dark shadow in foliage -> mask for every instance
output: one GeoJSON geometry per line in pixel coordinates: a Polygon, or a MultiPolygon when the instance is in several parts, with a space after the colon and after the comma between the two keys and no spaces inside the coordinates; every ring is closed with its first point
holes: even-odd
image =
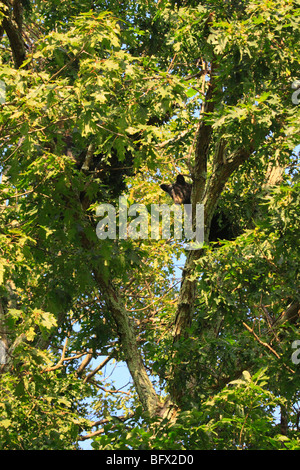
{"type": "MultiPolygon", "coordinates": [[[[227,214],[219,207],[217,207],[212,219],[209,238],[209,241],[228,240],[234,240],[239,233],[239,230],[234,225],[233,221],[230,220],[227,214]]],[[[176,179],[176,182],[172,184],[161,184],[160,188],[167,193],[168,193],[173,200],[175,204],[191,204],[191,198],[192,184],[186,182],[183,175],[179,174],[176,179]]]]}

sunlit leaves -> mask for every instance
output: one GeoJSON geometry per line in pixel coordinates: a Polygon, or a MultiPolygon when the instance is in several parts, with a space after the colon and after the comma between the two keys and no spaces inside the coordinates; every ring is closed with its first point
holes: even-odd
{"type": "Polygon", "coordinates": [[[80,433],[91,428],[85,418],[90,411],[100,432],[93,446],[99,448],[219,449],[300,447],[294,437],[298,423],[299,382],[290,360],[290,344],[297,335],[297,325],[280,322],[288,305],[299,295],[299,189],[296,183],[296,146],[299,133],[299,107],[292,102],[292,83],[299,67],[299,13],[293,1],[222,2],[176,8],[168,2],[92,2],[71,2],[52,0],[48,2],[32,2],[31,23],[26,23],[27,59],[18,71],[10,67],[10,47],[4,34],[0,78],[6,88],[0,115],[1,182],[0,271],[1,328],[6,327],[9,360],[1,375],[0,426],[1,446],[13,448],[73,448],[80,433]],[[183,246],[173,240],[98,240],[95,231],[95,209],[102,201],[116,205],[120,193],[128,195],[128,204],[167,202],[167,196],[159,189],[160,182],[172,182],[178,172],[191,176],[199,118],[213,127],[206,177],[218,179],[213,166],[220,138],[226,143],[222,166],[233,160],[237,148],[248,149],[249,159],[227,180],[215,213],[228,215],[237,235],[207,246],[190,277],[198,280],[196,303],[187,340],[174,346],[172,333],[184,264],[183,246]],[[171,387],[174,348],[181,347],[186,377],[185,408],[178,412],[176,423],[149,421],[141,411],[135,391],[128,388],[125,394],[102,383],[102,370],[92,378],[92,386],[85,386],[91,365],[77,373],[80,362],[88,354],[93,361],[108,353],[120,361],[124,354],[112,313],[95,282],[95,269],[113,286],[136,333],[137,345],[152,381],[163,398],[171,387]],[[278,406],[289,407],[291,426],[289,436],[281,436],[274,413],[278,406]],[[212,82],[214,111],[205,115],[202,101],[212,82]],[[267,172],[282,166],[278,187],[271,191],[267,172]],[[122,411],[126,422],[114,417],[122,411]],[[84,159],[91,148],[91,163],[84,159]]]}

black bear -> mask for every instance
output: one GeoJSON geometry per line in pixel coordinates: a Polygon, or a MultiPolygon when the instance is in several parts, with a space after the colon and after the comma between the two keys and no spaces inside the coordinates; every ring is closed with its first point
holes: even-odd
{"type": "MultiPolygon", "coordinates": [[[[238,235],[238,231],[234,230],[232,221],[229,218],[218,206],[212,218],[209,237],[209,241],[215,241],[224,239],[229,240],[233,240],[238,235]]],[[[176,182],[172,184],[161,184],[160,188],[169,194],[173,200],[175,204],[191,204],[191,198],[192,184],[186,182],[183,175],[179,174],[176,179],[176,182]]]]}
{"type": "Polygon", "coordinates": [[[192,186],[191,184],[186,182],[183,175],[179,174],[177,177],[176,182],[172,184],[162,184],[161,183],[160,188],[169,194],[172,198],[175,204],[190,204],[191,202],[191,194],[192,186]]]}

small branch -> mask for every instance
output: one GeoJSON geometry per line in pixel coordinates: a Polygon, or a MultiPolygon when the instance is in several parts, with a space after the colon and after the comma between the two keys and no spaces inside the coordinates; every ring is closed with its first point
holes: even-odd
{"type": "Polygon", "coordinates": [[[84,383],[89,382],[94,375],[100,370],[110,361],[113,356],[113,354],[111,354],[100,364],[91,372],[85,377],[84,382],[84,383]]]}
{"type": "MultiPolygon", "coordinates": [[[[113,416],[110,418],[106,418],[93,423],[92,422],[92,427],[106,424],[113,421],[125,422],[126,421],[134,416],[134,412],[129,414],[130,415],[117,417],[113,416]]],[[[81,441],[87,440],[104,433],[104,429],[103,428],[101,429],[83,436],[80,436],[78,440],[81,441]]]]}
{"type": "Polygon", "coordinates": [[[274,355],[279,359],[280,357],[278,353],[267,343],[262,341],[256,334],[253,329],[251,329],[244,321],[243,324],[247,330],[251,333],[260,344],[270,350],[270,352],[274,355]]]}
{"type": "Polygon", "coordinates": [[[106,393],[114,395],[115,394],[120,394],[130,396],[131,394],[131,392],[128,392],[120,390],[114,390],[108,389],[99,385],[100,384],[95,384],[97,387],[99,389],[106,393]]]}
{"type": "MultiPolygon", "coordinates": [[[[90,355],[90,350],[88,353],[86,352],[79,353],[73,356],[67,357],[65,357],[66,355],[67,346],[68,342],[68,338],[66,338],[63,348],[61,358],[55,366],[49,367],[42,370],[42,373],[56,370],[62,367],[63,367],[65,362],[70,362],[83,356],[88,356],[89,359],[90,355]]],[[[86,361],[85,359],[82,363],[83,363],[87,362],[86,361]]],[[[79,366],[79,370],[80,368],[82,366],[79,366]]],[[[85,366],[86,367],[87,363],[85,366]]]]}
{"type": "MultiPolygon", "coordinates": [[[[271,353],[278,359],[280,359],[280,357],[276,351],[267,343],[263,342],[249,326],[244,322],[243,323],[243,324],[247,330],[251,333],[260,344],[270,350],[271,353]]],[[[288,365],[283,364],[284,367],[290,372],[294,374],[295,372],[294,370],[287,366],[288,365]]]]}
{"type": "Polygon", "coordinates": [[[177,55],[177,53],[175,53],[174,57],[173,57],[171,62],[168,68],[167,73],[169,73],[172,68],[173,65],[177,55]]]}
{"type": "Polygon", "coordinates": [[[81,170],[87,170],[87,172],[90,168],[91,163],[93,158],[94,148],[94,147],[93,143],[90,143],[88,147],[88,148],[83,165],[82,164],[81,170]]]}
{"type": "Polygon", "coordinates": [[[63,366],[63,364],[65,360],[65,355],[67,347],[68,342],[68,338],[66,338],[63,348],[63,349],[62,353],[61,358],[57,364],[55,366],[44,369],[43,369],[42,373],[56,370],[63,366]]]}
{"type": "Polygon", "coordinates": [[[151,302],[151,303],[144,307],[136,309],[126,309],[126,310],[131,312],[133,311],[137,312],[138,311],[143,311],[150,308],[151,307],[156,303],[160,301],[165,298],[168,293],[177,285],[181,282],[181,279],[176,282],[168,289],[166,291],[163,296],[156,299],[151,302]]]}
{"type": "Polygon", "coordinates": [[[190,131],[190,129],[188,129],[173,137],[167,140],[162,142],[162,143],[156,145],[157,148],[163,148],[180,140],[187,135],[190,131]]]}
{"type": "MultiPolygon", "coordinates": [[[[100,430],[90,433],[84,436],[80,436],[78,440],[80,441],[84,441],[92,438],[104,433],[105,431],[104,429],[100,429],[100,430]]],[[[109,421],[108,419],[107,421],[109,421]]]]}
{"type": "Polygon", "coordinates": [[[85,355],[87,356],[83,359],[76,372],[77,376],[81,376],[84,370],[88,365],[91,361],[93,357],[93,351],[94,350],[90,349],[88,354],[85,355]]]}
{"type": "Polygon", "coordinates": [[[273,321],[265,305],[262,304],[262,301],[259,306],[263,312],[265,317],[268,324],[269,329],[268,332],[272,332],[277,343],[280,343],[280,340],[274,328],[273,327],[273,321]]]}

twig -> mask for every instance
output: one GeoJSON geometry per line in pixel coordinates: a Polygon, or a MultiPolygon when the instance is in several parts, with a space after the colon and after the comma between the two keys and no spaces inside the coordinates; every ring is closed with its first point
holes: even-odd
{"type": "Polygon", "coordinates": [[[177,285],[181,282],[181,278],[173,284],[170,288],[166,290],[165,294],[161,297],[156,299],[152,302],[146,306],[141,308],[135,309],[128,309],[126,310],[132,312],[132,311],[136,312],[139,311],[143,311],[149,308],[159,301],[160,301],[177,285]]]}
{"type": "Polygon", "coordinates": [[[169,73],[173,65],[177,55],[177,53],[175,53],[174,57],[173,57],[171,62],[168,68],[167,73],[169,73]]]}
{"type": "Polygon", "coordinates": [[[110,355],[91,372],[84,378],[84,383],[88,382],[96,373],[100,370],[109,362],[113,355],[112,352],[110,355]]]}
{"type": "MultiPolygon", "coordinates": [[[[263,342],[249,326],[244,322],[243,323],[243,324],[247,330],[251,333],[260,344],[267,348],[279,359],[280,359],[280,357],[276,351],[267,343],[263,342]]],[[[287,366],[288,365],[283,364],[284,367],[290,372],[294,374],[295,372],[294,370],[287,366]]]]}
{"type": "Polygon", "coordinates": [[[163,148],[168,145],[172,143],[174,143],[179,140],[186,136],[190,131],[190,129],[186,129],[186,130],[179,134],[174,137],[171,138],[167,140],[162,142],[159,144],[155,145],[155,147],[159,148],[163,148]]]}
{"type": "Polygon", "coordinates": [[[247,330],[251,333],[260,344],[269,349],[272,353],[273,354],[279,359],[280,359],[280,357],[278,353],[267,343],[262,341],[256,334],[253,329],[251,329],[244,321],[243,324],[247,330]]]}
{"type": "MultiPolygon", "coordinates": [[[[130,413],[126,416],[113,416],[110,418],[106,418],[96,422],[92,423],[92,427],[100,425],[103,425],[116,420],[120,422],[124,422],[133,417],[135,413],[130,413]]],[[[101,434],[105,431],[104,430],[103,428],[101,429],[96,431],[88,434],[84,436],[79,436],[79,441],[83,441],[91,438],[101,434]]]]}
{"type": "Polygon", "coordinates": [[[68,338],[66,338],[63,348],[63,349],[62,353],[61,358],[57,364],[55,366],[44,369],[43,369],[42,373],[45,372],[52,371],[57,369],[63,366],[63,364],[65,360],[65,355],[67,347],[68,342],[68,338]]]}

